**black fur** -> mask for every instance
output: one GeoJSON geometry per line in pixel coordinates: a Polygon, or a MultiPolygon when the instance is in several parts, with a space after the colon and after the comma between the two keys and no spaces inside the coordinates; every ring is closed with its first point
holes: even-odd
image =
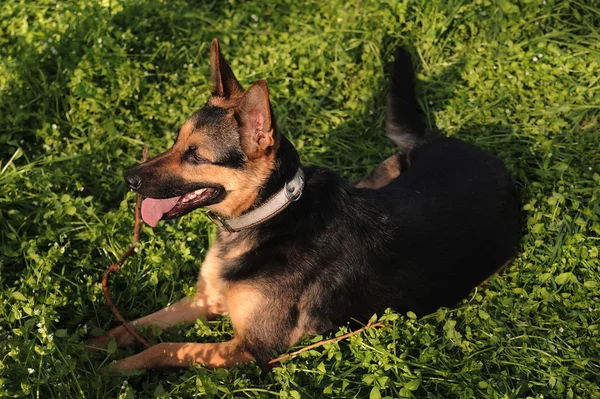
{"type": "Polygon", "coordinates": [[[207,125],[214,125],[218,126],[221,119],[225,118],[228,112],[225,108],[207,104],[201,108],[190,117],[190,119],[196,129],[200,128],[207,125]]]}
{"type": "MultiPolygon", "coordinates": [[[[424,143],[424,124],[416,112],[416,100],[406,97],[414,95],[414,83],[400,83],[403,76],[394,75],[389,120],[417,146],[410,152],[411,166],[388,185],[377,190],[355,188],[331,170],[319,167],[305,167],[306,185],[301,199],[270,220],[242,233],[239,240],[252,236],[257,242],[255,248],[223,269],[223,277],[230,282],[253,281],[260,283],[265,295],[278,301],[277,313],[267,312],[256,315],[255,325],[270,331],[248,339],[248,348],[258,361],[264,364],[275,353],[288,348],[284,332],[298,323],[298,306],[310,314],[307,332],[321,333],[346,323],[353,318],[366,321],[375,313],[381,314],[388,306],[404,313],[409,310],[423,316],[443,306],[452,306],[514,256],[518,229],[518,203],[511,180],[501,160],[489,153],[468,143],[453,138],[433,138],[424,143]],[[409,88],[403,93],[397,92],[401,88],[409,88]]],[[[278,176],[286,169],[289,176],[298,156],[286,146],[274,176],[278,176]]],[[[407,72],[407,67],[395,66],[393,70],[407,72]]],[[[401,51],[400,62],[408,62],[401,51]]]]}
{"type": "Polygon", "coordinates": [[[242,151],[236,148],[231,149],[227,149],[224,155],[219,157],[214,163],[218,165],[235,169],[240,169],[245,168],[246,165],[245,160],[246,158],[242,151]]]}
{"type": "MultiPolygon", "coordinates": [[[[413,148],[425,141],[426,126],[421,114],[415,94],[415,85],[416,81],[410,54],[404,48],[398,48],[395,55],[395,60],[392,65],[390,90],[387,97],[387,103],[386,134],[398,147],[401,154],[406,154],[413,148]]],[[[408,161],[404,157],[402,161],[408,161]]]]}

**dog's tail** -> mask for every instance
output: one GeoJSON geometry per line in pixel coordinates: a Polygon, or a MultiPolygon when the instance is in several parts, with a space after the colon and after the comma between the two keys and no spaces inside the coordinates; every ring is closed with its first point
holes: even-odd
{"type": "Polygon", "coordinates": [[[406,50],[400,47],[396,51],[391,73],[391,88],[387,98],[387,107],[386,134],[399,148],[401,153],[407,153],[413,148],[425,140],[426,126],[416,99],[415,88],[416,79],[410,53],[406,50]]]}

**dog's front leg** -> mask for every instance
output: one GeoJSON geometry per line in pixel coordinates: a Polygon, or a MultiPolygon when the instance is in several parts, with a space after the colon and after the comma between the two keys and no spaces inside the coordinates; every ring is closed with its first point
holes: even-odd
{"type": "Polygon", "coordinates": [[[241,363],[249,363],[253,358],[251,354],[245,350],[238,340],[234,338],[233,340],[220,343],[162,343],[155,345],[140,353],[118,361],[115,366],[110,370],[113,372],[120,372],[129,370],[150,369],[154,369],[172,367],[189,367],[191,363],[202,364],[209,368],[229,368],[241,363]]]}
{"type": "MultiPolygon", "coordinates": [[[[161,310],[136,320],[131,323],[133,327],[153,325],[165,329],[179,323],[192,323],[200,317],[205,317],[209,320],[226,313],[226,302],[222,292],[223,284],[218,275],[215,260],[210,251],[203,264],[196,288],[196,293],[194,298],[185,297],[176,303],[161,310]]],[[[122,325],[109,331],[108,335],[97,337],[87,341],[88,346],[100,348],[106,348],[111,338],[115,339],[118,347],[125,347],[135,343],[135,339],[122,325]]]]}
{"type": "MultiPolygon", "coordinates": [[[[202,306],[202,300],[185,297],[176,303],[161,310],[136,320],[130,323],[134,328],[144,326],[154,325],[159,327],[165,329],[179,323],[191,323],[200,317],[212,318],[210,313],[206,307],[202,306]]],[[[125,347],[135,343],[135,338],[126,330],[124,326],[119,326],[109,331],[107,335],[93,338],[87,341],[87,345],[100,348],[106,348],[111,338],[114,338],[119,347],[125,347]]]]}

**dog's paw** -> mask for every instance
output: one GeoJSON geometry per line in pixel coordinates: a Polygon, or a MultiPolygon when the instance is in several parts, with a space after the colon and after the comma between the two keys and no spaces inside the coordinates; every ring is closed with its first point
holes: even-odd
{"type": "Polygon", "coordinates": [[[107,335],[95,337],[90,339],[86,341],[86,345],[88,352],[106,349],[111,350],[109,346],[112,340],[116,344],[115,348],[123,348],[131,345],[135,343],[135,339],[123,326],[119,326],[109,331],[107,335]]]}

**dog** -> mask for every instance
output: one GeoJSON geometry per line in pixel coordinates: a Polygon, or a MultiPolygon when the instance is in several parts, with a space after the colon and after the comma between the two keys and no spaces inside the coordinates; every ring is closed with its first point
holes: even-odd
{"type": "MultiPolygon", "coordinates": [[[[272,111],[266,82],[260,79],[244,91],[225,59],[215,38],[210,48],[210,65],[213,88],[210,99],[179,128],[177,140],[171,149],[127,171],[124,178],[131,188],[146,198],[142,205],[142,217],[150,226],[204,207],[218,227],[215,240],[202,263],[194,297],[185,297],[171,306],[135,321],[133,325],[166,328],[177,323],[191,323],[201,317],[209,319],[228,314],[234,326],[234,339],[219,343],[161,343],[116,363],[112,371],[184,367],[196,362],[215,369],[253,361],[266,368],[268,361],[299,341],[304,335],[321,334],[355,320],[365,321],[388,308],[424,315],[455,304],[514,257],[518,238],[518,202],[513,183],[502,161],[486,151],[458,139],[440,137],[426,129],[415,95],[415,78],[410,54],[402,49],[397,50],[391,73],[391,87],[387,101],[386,135],[398,146],[398,151],[363,179],[352,184],[327,168],[302,165],[294,145],[279,131],[272,111]]],[[[135,343],[133,338],[122,325],[88,343],[105,348],[113,338],[120,348],[135,343]]]]}

